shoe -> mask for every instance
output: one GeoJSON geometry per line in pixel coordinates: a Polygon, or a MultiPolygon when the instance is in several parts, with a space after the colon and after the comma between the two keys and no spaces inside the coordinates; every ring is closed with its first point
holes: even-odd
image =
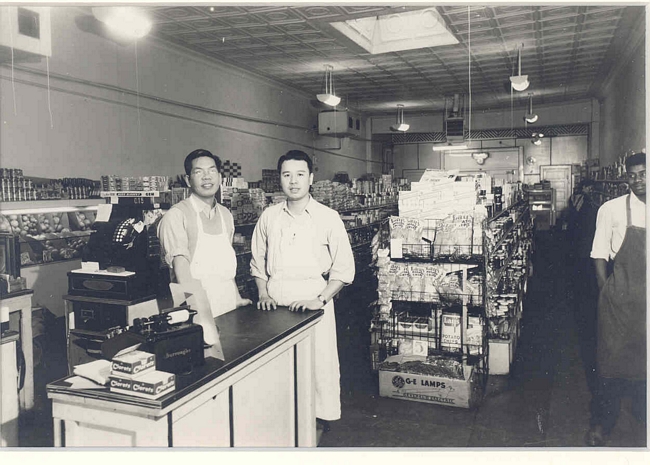
{"type": "Polygon", "coordinates": [[[601,447],[605,445],[605,435],[602,426],[595,426],[591,427],[586,436],[585,439],[586,444],[591,447],[601,447]]]}

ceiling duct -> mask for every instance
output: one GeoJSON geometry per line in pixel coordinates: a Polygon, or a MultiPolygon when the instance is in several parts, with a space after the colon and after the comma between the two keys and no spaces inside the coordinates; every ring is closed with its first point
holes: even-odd
{"type": "Polygon", "coordinates": [[[460,94],[454,94],[454,96],[450,98],[446,98],[445,105],[445,127],[446,139],[448,143],[461,142],[464,140],[465,128],[465,121],[464,116],[465,112],[464,103],[464,95],[460,94]]]}

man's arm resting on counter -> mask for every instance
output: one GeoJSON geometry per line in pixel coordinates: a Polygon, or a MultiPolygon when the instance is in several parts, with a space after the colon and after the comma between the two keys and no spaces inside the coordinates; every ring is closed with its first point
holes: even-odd
{"type": "Polygon", "coordinates": [[[277,304],[268,294],[267,285],[268,281],[258,277],[255,277],[255,282],[258,290],[258,294],[259,298],[257,305],[258,309],[265,310],[273,310],[277,308],[277,304]]]}
{"type": "MultiPolygon", "coordinates": [[[[322,301],[316,298],[309,300],[296,301],[290,304],[289,309],[293,311],[317,310],[323,308],[322,301]]],[[[328,302],[339,293],[342,288],[345,287],[345,283],[342,281],[334,279],[330,279],[325,289],[321,292],[320,296],[328,302]]]]}
{"type": "Polygon", "coordinates": [[[603,290],[602,289],[607,279],[607,261],[604,259],[593,259],[594,267],[596,274],[597,282],[599,290],[603,290]]]}

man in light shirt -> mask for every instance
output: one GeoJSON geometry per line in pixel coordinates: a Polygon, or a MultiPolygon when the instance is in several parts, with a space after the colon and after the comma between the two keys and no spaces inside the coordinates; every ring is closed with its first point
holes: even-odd
{"type": "Polygon", "coordinates": [[[198,149],[187,155],[184,162],[185,180],[191,191],[190,197],[174,205],[163,217],[158,227],[158,234],[164,254],[164,260],[170,266],[171,281],[180,284],[188,284],[198,280],[206,292],[213,318],[253,302],[241,297],[235,282],[237,262],[232,243],[234,232],[233,216],[228,209],[217,202],[215,196],[221,185],[221,159],[204,149],[198,149]]]}
{"type": "Polygon", "coordinates": [[[315,364],[316,416],[322,432],[329,429],[329,421],[338,420],[341,414],[340,399],[340,379],[333,297],[345,286],[352,283],[355,273],[355,263],[347,232],[338,212],[321,204],[311,197],[309,190],[313,182],[312,161],[303,151],[293,150],[279,158],[278,167],[282,189],[287,198],[285,202],[268,207],[262,214],[255,228],[252,239],[251,274],[255,279],[259,293],[258,309],[273,310],[278,306],[288,306],[290,311],[310,311],[324,309],[324,316],[315,328],[315,364]]]}
{"type": "Polygon", "coordinates": [[[646,153],[637,153],[627,158],[625,165],[630,193],[607,202],[599,208],[591,256],[594,262],[600,295],[598,305],[597,368],[598,384],[591,404],[592,418],[586,441],[589,446],[603,446],[616,423],[620,410],[621,397],[628,395],[632,397],[634,415],[643,426],[645,433],[646,417],[647,360],[646,331],[646,245],[645,221],[646,203],[646,153]],[[612,272],[608,272],[612,263],[612,272]]]}

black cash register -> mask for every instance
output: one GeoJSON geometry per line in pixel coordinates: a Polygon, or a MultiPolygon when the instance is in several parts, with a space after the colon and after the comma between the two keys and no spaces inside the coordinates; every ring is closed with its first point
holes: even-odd
{"type": "Polygon", "coordinates": [[[117,204],[112,205],[112,211],[108,221],[95,221],[92,233],[82,255],[83,262],[99,262],[100,272],[85,272],[81,270],[75,270],[68,273],[69,283],[69,294],[90,297],[124,300],[135,300],[150,295],[168,294],[169,272],[164,266],[160,256],[160,246],[156,232],[156,225],[160,215],[152,214],[154,210],[146,204],[123,204],[130,199],[120,199],[117,204]]]}

